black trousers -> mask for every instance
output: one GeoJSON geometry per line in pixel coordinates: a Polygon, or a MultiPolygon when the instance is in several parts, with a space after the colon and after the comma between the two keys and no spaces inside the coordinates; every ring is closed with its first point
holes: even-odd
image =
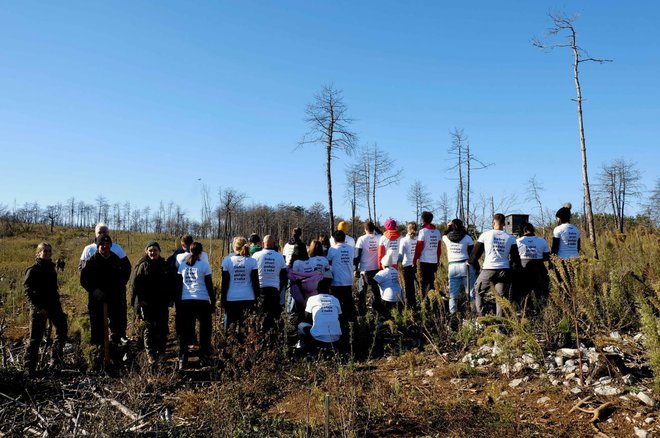
{"type": "Polygon", "coordinates": [[[438,263],[432,263],[420,262],[421,278],[421,286],[422,296],[425,298],[428,291],[435,288],[435,282],[436,274],[438,267],[438,263]]]}
{"type": "Polygon", "coordinates": [[[331,286],[332,294],[337,298],[340,303],[342,311],[342,315],[340,315],[340,322],[343,318],[344,321],[355,321],[355,304],[353,299],[352,290],[352,286],[331,286]]]}
{"type": "Polygon", "coordinates": [[[416,292],[415,288],[416,278],[416,268],[414,265],[410,265],[403,268],[404,287],[407,305],[412,308],[416,307],[416,292]]]}
{"type": "Polygon", "coordinates": [[[179,342],[179,358],[185,360],[188,356],[188,346],[195,336],[195,323],[199,321],[200,356],[204,356],[208,357],[211,353],[212,317],[211,306],[208,300],[182,300],[177,302],[176,313],[176,320],[177,334],[179,342]]]}
{"type": "Polygon", "coordinates": [[[166,353],[166,346],[168,330],[169,315],[167,302],[162,304],[149,304],[141,307],[143,317],[145,322],[144,339],[145,348],[148,354],[153,357],[166,353]]]}
{"type": "Polygon", "coordinates": [[[372,308],[376,311],[382,311],[381,299],[380,294],[380,290],[378,284],[374,279],[374,277],[378,272],[378,270],[374,270],[370,271],[365,271],[363,286],[359,292],[359,310],[362,314],[366,313],[366,297],[367,289],[370,288],[373,296],[372,308]]]}
{"type": "Polygon", "coordinates": [[[126,328],[127,312],[125,296],[123,302],[120,296],[111,298],[104,302],[96,300],[90,292],[88,299],[88,310],[90,319],[91,345],[103,346],[104,342],[104,303],[107,303],[107,316],[110,335],[110,340],[117,345],[126,333],[126,328]]]}
{"type": "MultiPolygon", "coordinates": [[[[255,304],[255,300],[242,300],[240,301],[227,301],[224,305],[224,326],[225,332],[233,323],[238,329],[238,326],[242,325],[245,320],[254,310],[255,304]]],[[[278,296],[278,305],[279,303],[279,294],[278,296]]]]}
{"type": "Polygon", "coordinates": [[[268,331],[277,327],[282,311],[282,307],[280,304],[280,291],[274,287],[266,287],[260,289],[260,294],[262,298],[262,312],[264,316],[264,330],[268,331]]]}
{"type": "Polygon", "coordinates": [[[516,282],[515,291],[515,300],[521,302],[530,293],[534,291],[539,299],[543,300],[548,296],[549,288],[549,278],[547,268],[542,260],[522,260],[522,270],[516,282]]]}
{"type": "Polygon", "coordinates": [[[55,329],[55,336],[51,350],[51,358],[61,362],[63,347],[67,340],[68,325],[67,320],[67,316],[63,311],[59,302],[46,308],[47,315],[42,315],[37,308],[31,308],[30,316],[31,320],[30,327],[30,338],[27,348],[25,365],[28,370],[35,370],[37,365],[39,349],[42,340],[46,329],[46,321],[49,319],[55,329]]]}

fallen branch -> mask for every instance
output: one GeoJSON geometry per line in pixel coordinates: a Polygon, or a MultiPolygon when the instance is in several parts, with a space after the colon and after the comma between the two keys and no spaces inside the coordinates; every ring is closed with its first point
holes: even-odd
{"type": "Polygon", "coordinates": [[[109,404],[115,407],[123,414],[131,419],[131,420],[136,421],[139,417],[138,415],[123,404],[118,401],[114,399],[102,397],[102,396],[94,392],[91,393],[101,401],[101,402],[109,404]]]}

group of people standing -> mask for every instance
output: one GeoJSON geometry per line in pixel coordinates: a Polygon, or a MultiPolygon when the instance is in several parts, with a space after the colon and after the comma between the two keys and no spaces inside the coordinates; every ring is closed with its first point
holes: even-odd
{"type": "MultiPolygon", "coordinates": [[[[449,314],[459,312],[459,293],[462,287],[468,292],[470,303],[477,315],[484,314],[483,296],[493,285],[498,295],[510,297],[514,271],[522,273],[516,283],[524,295],[532,291],[542,296],[547,295],[549,282],[545,263],[553,253],[562,258],[578,257],[581,233],[570,221],[571,212],[569,203],[556,212],[558,226],[554,229],[552,246],[536,235],[532,224],[525,224],[518,239],[504,231],[504,215],[494,214],[491,230],[481,234],[475,242],[460,219],[447,223],[444,233],[434,226],[432,213],[423,211],[421,229],[414,222],[408,223],[402,236],[394,219],[385,220],[383,233],[371,221],[364,224],[364,234],[355,241],[348,233],[348,223],[341,221],[330,239],[322,235],[306,244],[302,241],[302,230],[297,228],[279,253],[274,236],[235,237],[232,242],[233,251],[222,260],[220,304],[223,310],[225,330],[241,337],[241,327],[248,315],[257,314],[262,318],[265,334],[276,332],[284,309],[297,317],[301,342],[325,346],[339,342],[348,323],[367,310],[367,291],[372,293],[372,309],[383,318],[388,318],[394,308],[417,307],[418,294],[423,300],[430,289],[434,289],[443,243],[447,252],[448,270],[449,314]],[[354,278],[358,278],[357,303],[354,297],[354,278]],[[416,290],[419,267],[420,288],[416,290]]],[[[212,317],[218,305],[208,257],[200,243],[185,234],[179,248],[165,261],[159,243],[151,240],[145,247],[144,254],[135,266],[131,287],[130,301],[136,316],[145,322],[144,341],[149,363],[156,363],[164,356],[169,326],[169,308],[176,304],[175,323],[179,347],[179,368],[188,367],[189,346],[196,340],[195,325],[199,322],[199,357],[202,365],[210,362],[212,348],[212,317]]],[[[98,348],[98,361],[102,360],[103,350],[126,343],[127,313],[126,286],[131,276],[131,265],[122,248],[111,240],[106,224],[97,224],[95,242],[84,249],[80,259],[80,283],[87,292],[92,344],[98,348]]],[[[25,293],[31,305],[30,341],[27,348],[26,365],[29,372],[34,372],[47,318],[53,323],[56,335],[51,354],[51,363],[61,363],[63,346],[67,337],[67,318],[60,303],[51,245],[43,241],[38,245],[35,263],[27,269],[24,283],[25,293]]],[[[498,302],[495,313],[503,314],[498,302]]]]}

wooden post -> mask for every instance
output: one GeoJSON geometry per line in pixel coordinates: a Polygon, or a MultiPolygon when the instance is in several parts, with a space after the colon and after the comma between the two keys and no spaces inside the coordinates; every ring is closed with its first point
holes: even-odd
{"type": "Polygon", "coordinates": [[[104,302],[103,305],[103,327],[104,345],[103,343],[104,349],[104,364],[109,365],[111,361],[110,356],[110,344],[109,337],[108,314],[108,304],[104,302]]]}
{"type": "Polygon", "coordinates": [[[329,400],[330,396],[327,392],[324,396],[324,434],[325,438],[329,438],[330,437],[329,432],[329,400]]]}

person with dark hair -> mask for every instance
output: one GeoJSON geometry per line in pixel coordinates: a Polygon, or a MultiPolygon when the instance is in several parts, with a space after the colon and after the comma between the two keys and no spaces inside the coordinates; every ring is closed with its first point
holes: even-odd
{"type": "MultiPolygon", "coordinates": [[[[510,298],[510,293],[512,278],[512,269],[516,269],[521,265],[515,238],[504,231],[505,218],[503,214],[498,213],[493,216],[492,229],[481,234],[471,253],[469,260],[465,263],[473,265],[478,261],[482,254],[485,254],[483,265],[475,284],[475,304],[477,315],[481,316],[483,312],[482,301],[482,295],[489,291],[492,283],[498,295],[510,298]]],[[[502,310],[500,304],[496,302],[496,316],[502,316],[502,310]]]]}
{"type": "Polygon", "coordinates": [[[287,267],[283,256],[274,250],[275,242],[274,236],[266,235],[263,241],[264,249],[256,252],[252,256],[257,263],[257,267],[260,291],[263,302],[263,308],[265,316],[264,328],[267,330],[274,328],[281,315],[280,292],[285,289],[287,281],[287,267]]]}
{"type": "MultiPolygon", "coordinates": [[[[191,246],[193,242],[193,237],[189,234],[184,234],[181,239],[181,245],[180,252],[175,255],[173,254],[168,261],[169,264],[171,257],[174,257],[174,268],[177,272],[181,264],[185,263],[191,254],[191,246]]],[[[203,251],[200,256],[200,260],[204,261],[210,264],[209,259],[207,253],[203,251]]]]}
{"type": "Polygon", "coordinates": [[[317,240],[321,243],[323,251],[323,257],[327,256],[328,249],[329,249],[331,245],[329,236],[325,233],[319,233],[318,239],[317,240]]]}
{"type": "Polygon", "coordinates": [[[188,346],[195,337],[195,323],[199,320],[199,358],[201,366],[206,366],[210,364],[211,353],[212,323],[212,316],[216,309],[216,295],[212,280],[211,267],[207,261],[202,260],[203,247],[200,242],[193,242],[190,246],[190,253],[185,261],[180,264],[178,271],[182,288],[181,296],[176,304],[176,325],[179,342],[179,356],[178,369],[182,370],[188,367],[189,352],[188,346]]]}
{"type": "Polygon", "coordinates": [[[323,255],[323,248],[322,243],[318,240],[312,240],[308,247],[308,255],[309,253],[308,265],[315,271],[321,272],[324,276],[324,278],[319,286],[320,290],[322,288],[326,290],[329,289],[331,279],[331,275],[327,275],[331,268],[327,257],[323,255]]]}
{"type": "MultiPolygon", "coordinates": [[[[356,242],[353,238],[349,233],[349,223],[345,221],[340,221],[337,225],[337,231],[341,231],[345,233],[345,239],[344,243],[351,245],[355,249],[356,242]]],[[[334,246],[337,244],[334,238],[334,233],[330,238],[330,247],[334,246]]]]}
{"type": "Polygon", "coordinates": [[[46,328],[46,321],[50,320],[55,329],[55,339],[51,348],[51,353],[50,365],[61,365],[63,361],[63,347],[66,342],[68,329],[67,316],[63,311],[58,290],[57,275],[52,259],[52,246],[47,242],[41,242],[36,248],[36,258],[34,264],[25,270],[24,287],[24,293],[30,305],[30,337],[26,352],[25,366],[29,375],[33,375],[37,368],[39,348],[46,328]]]}
{"type": "Polygon", "coordinates": [[[319,293],[308,298],[305,305],[305,321],[298,324],[298,333],[300,340],[298,346],[302,347],[306,344],[322,348],[331,348],[341,340],[342,334],[340,319],[342,312],[341,302],[327,290],[319,293]]]}
{"type": "Polygon", "coordinates": [[[397,222],[390,218],[385,221],[384,226],[386,230],[384,234],[380,236],[378,244],[378,257],[379,269],[384,269],[385,267],[380,264],[388,249],[391,249],[398,255],[401,237],[399,232],[397,229],[397,222]]]}
{"type": "Polygon", "coordinates": [[[375,226],[373,222],[367,221],[364,225],[365,234],[359,237],[356,243],[355,250],[355,257],[354,261],[356,278],[361,278],[362,282],[362,286],[359,291],[358,307],[361,314],[366,314],[366,291],[369,286],[372,292],[373,298],[372,306],[374,311],[382,311],[379,287],[373,278],[378,271],[378,248],[379,236],[375,234],[375,226]]]}
{"type": "MultiPolygon", "coordinates": [[[[124,309],[116,315],[117,320],[116,330],[121,344],[125,344],[129,341],[126,336],[127,324],[128,323],[127,314],[126,284],[130,275],[132,267],[127,255],[119,244],[112,242],[110,251],[117,255],[122,265],[122,271],[130,273],[122,285],[122,290],[119,294],[119,305],[124,309]]],[[[78,267],[81,273],[87,262],[97,251],[97,247],[96,240],[105,235],[109,237],[109,227],[104,223],[98,223],[95,227],[95,239],[94,243],[87,245],[83,250],[78,267]]]]}
{"type": "Polygon", "coordinates": [[[418,234],[413,263],[415,266],[419,260],[421,275],[421,292],[424,299],[426,296],[427,292],[435,287],[435,280],[441,254],[441,243],[440,245],[441,236],[440,232],[432,223],[434,215],[431,212],[425,211],[421,215],[423,225],[418,234]]]}
{"type": "Polygon", "coordinates": [[[521,281],[519,283],[519,288],[518,298],[522,301],[532,290],[536,293],[539,299],[544,300],[547,298],[549,287],[549,278],[547,269],[544,263],[550,260],[550,249],[546,240],[541,237],[535,236],[535,229],[533,224],[527,223],[522,226],[523,236],[517,239],[517,246],[521,261],[522,271],[521,281]]]}
{"type": "Polygon", "coordinates": [[[295,261],[300,259],[307,260],[308,258],[306,246],[301,238],[302,234],[302,229],[298,227],[295,227],[292,233],[292,236],[289,240],[284,246],[283,251],[283,255],[287,264],[287,266],[292,267],[295,261]]]}
{"type": "Polygon", "coordinates": [[[178,270],[177,256],[184,253],[189,252],[189,248],[193,241],[193,237],[189,234],[184,234],[180,239],[180,246],[173,251],[171,255],[167,258],[166,262],[170,265],[171,269],[178,270]]]}
{"type": "Polygon", "coordinates": [[[126,309],[125,286],[131,274],[130,264],[124,264],[117,254],[111,251],[112,239],[106,234],[102,234],[96,239],[97,250],[86,263],[81,272],[80,281],[81,285],[88,293],[88,306],[91,334],[91,344],[98,347],[98,358],[99,364],[103,357],[104,333],[104,325],[109,324],[110,338],[113,348],[122,344],[122,337],[125,333],[126,309]],[[105,322],[104,309],[107,305],[107,320],[105,322]]]}
{"type": "Polygon", "coordinates": [[[254,233],[249,236],[248,241],[250,243],[249,248],[249,255],[251,256],[255,254],[257,252],[262,250],[263,248],[261,245],[261,240],[258,234],[254,233]]]}
{"type": "Polygon", "coordinates": [[[340,302],[344,317],[348,321],[354,320],[355,314],[355,306],[352,293],[353,281],[353,270],[354,250],[352,246],[344,242],[345,236],[343,231],[339,230],[335,232],[334,237],[336,244],[329,249],[327,258],[332,268],[332,276],[331,287],[332,293],[340,302]]]}
{"type": "Polygon", "coordinates": [[[175,297],[177,286],[176,272],[172,270],[171,266],[160,256],[161,250],[159,243],[155,241],[149,241],[145,247],[145,255],[137,262],[132,284],[131,303],[137,316],[145,321],[144,343],[149,363],[154,364],[165,355],[168,330],[169,309],[173,304],[175,297]]]}
{"type": "Polygon", "coordinates": [[[415,282],[416,284],[416,267],[413,263],[414,256],[417,243],[417,225],[414,221],[407,224],[407,232],[406,236],[400,239],[399,257],[401,260],[403,270],[404,286],[407,307],[414,308],[417,306],[416,299],[415,282]]]}
{"type": "Polygon", "coordinates": [[[476,270],[474,265],[470,265],[465,263],[469,258],[474,246],[474,240],[469,236],[465,227],[461,220],[456,218],[450,222],[442,238],[447,251],[448,266],[449,300],[449,308],[450,314],[455,314],[458,310],[458,299],[461,286],[466,290],[471,304],[474,300],[474,285],[476,281],[476,270]]]}
{"type": "Polygon", "coordinates": [[[244,255],[247,247],[247,240],[242,235],[234,238],[232,245],[234,252],[225,257],[222,262],[221,302],[225,312],[224,329],[228,330],[233,323],[237,330],[253,309],[260,292],[260,286],[257,259],[244,255]]]}
{"type": "Polygon", "coordinates": [[[557,222],[558,226],[553,229],[553,237],[551,253],[562,259],[576,258],[579,257],[580,245],[580,232],[578,228],[570,223],[572,205],[566,202],[556,213],[557,222]]]}

